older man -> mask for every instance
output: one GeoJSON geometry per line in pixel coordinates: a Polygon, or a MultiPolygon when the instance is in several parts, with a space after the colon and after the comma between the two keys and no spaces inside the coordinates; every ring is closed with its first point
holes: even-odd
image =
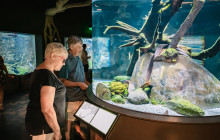
{"type": "Polygon", "coordinates": [[[66,140],[69,140],[70,138],[71,122],[74,121],[74,125],[77,132],[80,134],[81,138],[86,139],[85,135],[80,129],[80,124],[78,120],[76,122],[76,118],[73,115],[86,97],[85,95],[85,91],[88,87],[88,83],[85,79],[84,68],[79,56],[81,55],[83,42],[81,38],[77,36],[70,36],[67,41],[68,45],[68,52],[69,54],[65,64],[65,67],[63,67],[60,73],[60,79],[64,84],[67,88],[66,94],[67,98],[67,111],[68,117],[67,126],[67,130],[65,133],[66,140]]]}

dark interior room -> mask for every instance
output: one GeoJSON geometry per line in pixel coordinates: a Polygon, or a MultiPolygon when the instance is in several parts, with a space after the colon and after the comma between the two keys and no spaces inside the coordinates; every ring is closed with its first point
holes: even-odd
{"type": "Polygon", "coordinates": [[[33,135],[40,136],[45,133],[58,139],[62,134],[62,140],[169,140],[220,140],[219,130],[220,124],[220,0],[33,0],[5,0],[0,3],[0,134],[0,140],[30,140],[35,138],[30,131],[38,133],[33,135]],[[78,42],[74,42],[71,35],[79,35],[78,42]],[[53,126],[47,119],[49,113],[53,119],[53,126]],[[80,50],[74,56],[73,51],[75,46],[80,50]],[[64,69],[64,73],[58,75],[58,71],[64,69]],[[82,62],[83,55],[86,60],[86,65],[82,62]],[[31,130],[27,128],[27,119],[31,130]],[[62,128],[60,122],[66,123],[62,128]],[[80,98],[73,99],[75,95],[80,98]],[[50,42],[52,47],[47,47],[50,42]],[[76,127],[78,121],[81,124],[76,127]],[[69,119],[70,115],[74,120],[69,119]],[[47,48],[51,49],[48,53],[47,48]]]}
{"type": "MultiPolygon", "coordinates": [[[[64,38],[73,35],[77,35],[81,37],[90,38],[92,37],[92,33],[89,29],[92,25],[91,2],[88,2],[88,0],[70,0],[65,3],[64,6],[68,7],[58,12],[46,15],[46,10],[56,7],[56,0],[38,0],[34,1],[26,0],[20,0],[18,1],[3,1],[0,5],[0,15],[1,19],[0,26],[0,31],[3,32],[27,34],[35,35],[36,62],[36,66],[43,62],[44,54],[45,45],[53,41],[64,43],[64,38]],[[54,35],[45,41],[44,34],[45,36],[45,27],[49,25],[46,21],[48,16],[52,21],[51,25],[52,25],[51,29],[55,30],[54,35]]],[[[27,140],[31,139],[31,138],[25,129],[24,120],[27,105],[28,101],[28,97],[29,83],[30,74],[26,74],[22,75],[14,75],[14,78],[8,80],[6,88],[4,90],[4,111],[0,111],[0,140],[27,140]]],[[[49,32],[50,28],[46,31],[49,32]]]]}

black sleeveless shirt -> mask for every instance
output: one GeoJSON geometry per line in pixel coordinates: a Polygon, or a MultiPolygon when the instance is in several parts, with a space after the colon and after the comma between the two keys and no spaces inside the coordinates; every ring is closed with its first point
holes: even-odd
{"type": "Polygon", "coordinates": [[[27,107],[27,110],[25,118],[25,125],[28,132],[32,135],[40,135],[44,132],[45,134],[53,132],[52,130],[47,123],[43,114],[41,111],[40,98],[40,91],[43,85],[44,86],[50,86],[55,87],[55,94],[53,106],[56,113],[58,122],[61,128],[62,127],[64,126],[65,118],[65,113],[66,93],[66,89],[65,87],[59,79],[50,71],[46,69],[38,69],[33,72],[31,80],[32,81],[31,86],[31,88],[29,96],[30,101],[27,107]]]}

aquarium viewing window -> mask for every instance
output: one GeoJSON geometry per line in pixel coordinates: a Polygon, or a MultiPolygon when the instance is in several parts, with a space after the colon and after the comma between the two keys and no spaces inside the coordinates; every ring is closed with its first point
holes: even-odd
{"type": "Polygon", "coordinates": [[[195,117],[220,116],[220,53],[219,49],[220,35],[220,30],[219,26],[220,20],[219,16],[220,10],[220,1],[214,1],[193,0],[189,2],[185,2],[180,0],[170,0],[166,1],[156,0],[152,1],[142,0],[113,0],[109,1],[103,0],[92,0],[93,54],[93,92],[97,97],[110,104],[134,111],[164,115],[185,117],[186,116],[195,117]]]}
{"type": "Polygon", "coordinates": [[[36,60],[35,41],[35,36],[30,34],[15,33],[9,32],[0,32],[0,56],[1,54],[4,59],[4,62],[6,66],[8,71],[10,74],[21,75],[33,72],[36,67],[36,60]]]}
{"type": "Polygon", "coordinates": [[[74,115],[75,116],[78,118],[79,118],[85,122],[98,130],[105,135],[107,135],[111,128],[114,124],[117,119],[117,114],[112,113],[97,106],[86,101],[85,100],[79,108],[74,115]]]}

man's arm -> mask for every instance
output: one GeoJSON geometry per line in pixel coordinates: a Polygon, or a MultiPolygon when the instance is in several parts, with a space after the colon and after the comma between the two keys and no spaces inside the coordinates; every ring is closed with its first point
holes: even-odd
{"type": "Polygon", "coordinates": [[[53,106],[55,93],[55,88],[50,86],[42,86],[40,93],[40,100],[41,106],[41,110],[45,118],[45,119],[50,127],[53,131],[54,132],[54,136],[55,140],[61,140],[62,136],[61,134],[59,125],[57,119],[56,113],[53,106]]]}
{"type": "Polygon", "coordinates": [[[88,85],[82,82],[73,82],[69,80],[63,78],[59,78],[62,83],[67,87],[79,87],[83,90],[86,90],[88,87],[88,85]]]}

